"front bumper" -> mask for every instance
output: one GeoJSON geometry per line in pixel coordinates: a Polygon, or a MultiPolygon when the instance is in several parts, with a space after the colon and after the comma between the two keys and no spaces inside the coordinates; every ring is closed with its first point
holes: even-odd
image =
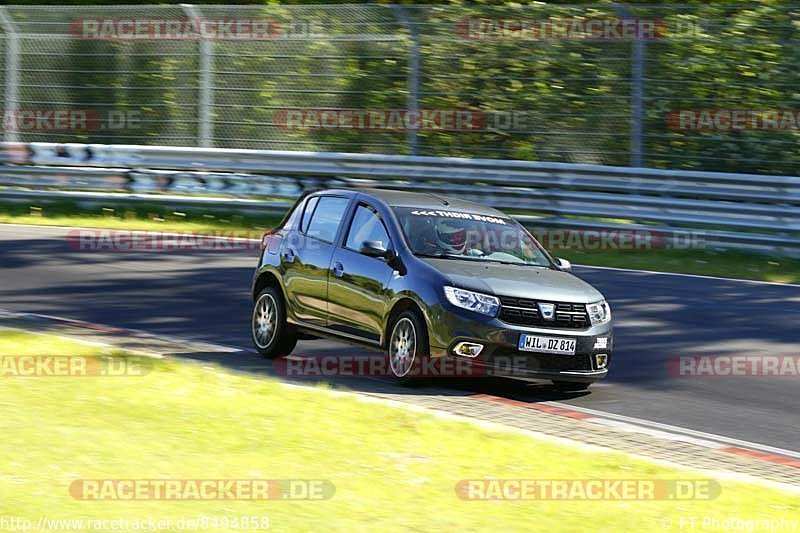
{"type": "Polygon", "coordinates": [[[454,307],[449,309],[439,307],[431,314],[429,327],[432,357],[444,357],[458,361],[470,359],[469,364],[476,375],[501,376],[559,381],[592,382],[606,377],[611,363],[613,347],[613,322],[584,329],[562,329],[513,325],[505,323],[497,318],[488,317],[454,307]],[[549,337],[576,339],[575,355],[558,355],[518,350],[519,339],[522,333],[549,337]],[[454,349],[461,341],[481,344],[485,347],[477,357],[471,358],[455,354],[454,349]]]}

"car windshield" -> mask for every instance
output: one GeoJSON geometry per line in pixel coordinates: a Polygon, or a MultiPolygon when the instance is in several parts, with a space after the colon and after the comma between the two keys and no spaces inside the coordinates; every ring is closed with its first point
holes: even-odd
{"type": "Polygon", "coordinates": [[[551,261],[533,237],[518,223],[511,218],[496,216],[490,216],[466,212],[434,209],[421,209],[410,207],[395,207],[394,209],[410,248],[415,255],[426,257],[435,257],[552,267],[551,261]]]}

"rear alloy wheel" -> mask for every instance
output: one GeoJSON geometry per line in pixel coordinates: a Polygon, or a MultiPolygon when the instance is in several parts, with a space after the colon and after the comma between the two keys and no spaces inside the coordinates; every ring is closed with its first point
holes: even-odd
{"type": "Polygon", "coordinates": [[[388,352],[389,368],[393,378],[404,385],[421,384],[424,380],[420,375],[420,369],[424,367],[423,363],[428,360],[428,343],[426,330],[422,321],[417,314],[411,311],[405,311],[399,315],[392,328],[388,344],[388,352]]]}
{"type": "Polygon", "coordinates": [[[251,330],[252,338],[258,352],[269,359],[289,354],[295,347],[297,340],[296,332],[287,324],[283,299],[279,292],[274,287],[266,287],[258,296],[254,305],[251,323],[251,330]]]}
{"type": "Polygon", "coordinates": [[[552,381],[556,389],[563,392],[574,392],[586,390],[591,384],[591,382],[580,382],[558,381],[552,381]]]}

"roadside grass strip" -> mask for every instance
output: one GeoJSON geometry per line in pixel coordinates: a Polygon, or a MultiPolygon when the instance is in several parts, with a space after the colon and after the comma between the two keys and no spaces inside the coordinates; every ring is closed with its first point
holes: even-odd
{"type": "MultiPolygon", "coordinates": [[[[267,518],[270,530],[421,530],[660,531],[679,528],[683,517],[697,517],[695,530],[703,530],[701,520],[795,520],[800,519],[798,495],[735,480],[711,479],[709,473],[671,468],[610,450],[602,451],[406,409],[318,389],[287,386],[277,381],[232,373],[218,366],[153,358],[146,374],[91,376],[0,376],[0,457],[0,517],[28,518],[43,531],[64,531],[40,520],[167,520],[171,525],[162,530],[178,530],[179,520],[216,519],[218,532],[242,530],[242,517],[267,518]],[[121,491],[107,490],[101,500],[75,498],[77,480],[166,480],[325,480],[328,491],[326,498],[299,499],[301,494],[262,499],[124,499],[121,491]],[[624,481],[655,487],[658,499],[650,499],[648,490],[634,492],[637,498],[616,497],[614,490],[589,493],[592,485],[624,481]],[[540,499],[544,491],[520,492],[510,480],[563,486],[566,479],[570,488],[559,497],[540,499]],[[719,488],[715,498],[702,491],[710,484],[719,488]]],[[[74,356],[124,359],[132,356],[106,348],[12,330],[1,330],[0,357],[74,356]]],[[[258,530],[266,523],[257,520],[243,529],[258,530]]],[[[705,530],[719,530],[709,521],[705,530]]]]}

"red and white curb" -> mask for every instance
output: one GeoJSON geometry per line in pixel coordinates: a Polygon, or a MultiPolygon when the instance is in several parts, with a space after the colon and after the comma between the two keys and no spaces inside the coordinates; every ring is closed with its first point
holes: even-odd
{"type": "Polygon", "coordinates": [[[589,422],[632,433],[644,434],[668,440],[688,443],[736,455],[800,469],[800,452],[770,446],[676,426],[566,404],[559,402],[548,402],[532,403],[484,394],[477,394],[471,396],[480,400],[530,409],[550,414],[589,422]]]}

